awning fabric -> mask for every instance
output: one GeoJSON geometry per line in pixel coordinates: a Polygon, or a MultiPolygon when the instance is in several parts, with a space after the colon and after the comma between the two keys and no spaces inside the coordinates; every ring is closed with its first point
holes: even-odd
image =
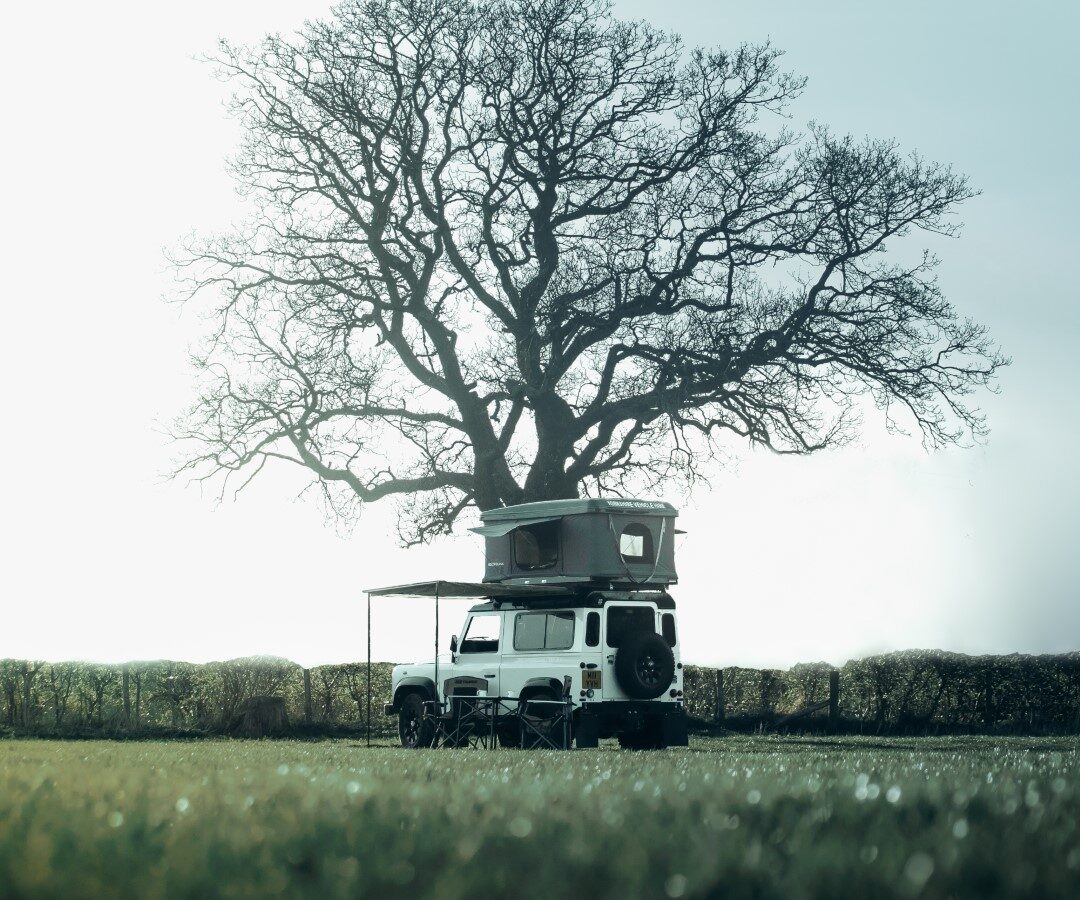
{"type": "Polygon", "coordinates": [[[547,516],[524,520],[517,519],[469,528],[469,530],[483,536],[502,536],[520,527],[561,519],[564,516],[547,516]]]}
{"type": "Polygon", "coordinates": [[[566,586],[554,585],[517,585],[443,581],[439,580],[384,587],[365,589],[365,593],[371,596],[428,597],[467,599],[497,598],[527,598],[576,596],[578,591],[566,586]]]}

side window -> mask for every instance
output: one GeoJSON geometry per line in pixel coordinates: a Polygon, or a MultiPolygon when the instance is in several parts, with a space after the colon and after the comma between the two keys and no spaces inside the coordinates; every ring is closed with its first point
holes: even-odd
{"type": "Polygon", "coordinates": [[[655,609],[650,606],[612,606],[607,609],[607,645],[612,648],[619,648],[631,635],[641,631],[655,632],[655,609]]]}
{"type": "Polygon", "coordinates": [[[518,527],[512,533],[514,560],[519,569],[535,570],[553,567],[558,562],[558,548],[559,520],[518,527]]]}
{"type": "Polygon", "coordinates": [[[673,613],[664,613],[661,618],[662,634],[667,643],[674,648],[676,645],[676,639],[675,618],[673,613]]]}
{"type": "Polygon", "coordinates": [[[532,612],[518,613],[515,618],[514,635],[514,649],[519,651],[560,650],[570,649],[574,642],[575,613],[570,611],[564,612],[532,612]]]}
{"type": "Polygon", "coordinates": [[[654,562],[655,558],[652,534],[648,527],[640,523],[631,523],[625,527],[621,533],[619,542],[620,554],[627,563],[650,564],[654,562]]]}
{"type": "Polygon", "coordinates": [[[501,626],[501,615],[483,615],[473,616],[470,620],[464,637],[459,647],[459,653],[489,653],[498,651],[501,626]]]}
{"type": "Polygon", "coordinates": [[[587,614],[585,636],[585,645],[591,647],[595,647],[599,645],[600,627],[600,613],[593,611],[587,614]]]}

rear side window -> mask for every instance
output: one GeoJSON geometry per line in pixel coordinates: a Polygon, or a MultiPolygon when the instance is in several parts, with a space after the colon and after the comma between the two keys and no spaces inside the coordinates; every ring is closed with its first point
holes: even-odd
{"type": "Polygon", "coordinates": [[[559,523],[557,520],[519,527],[512,532],[513,553],[517,568],[525,570],[535,570],[553,567],[558,562],[558,545],[559,523]]]}
{"type": "Polygon", "coordinates": [[[650,606],[614,606],[607,609],[607,645],[612,648],[619,648],[631,635],[642,631],[655,632],[655,610],[650,606]]]}
{"type": "Polygon", "coordinates": [[[585,636],[585,645],[591,647],[595,647],[599,645],[600,627],[600,614],[594,611],[587,614],[585,636]]]}
{"type": "Polygon", "coordinates": [[[552,650],[566,650],[573,646],[574,636],[575,613],[568,611],[562,612],[530,612],[516,614],[514,631],[514,649],[521,651],[552,650]]]}
{"type": "Polygon", "coordinates": [[[662,634],[666,642],[673,648],[676,646],[676,637],[675,618],[673,613],[664,613],[661,618],[662,634]]]}

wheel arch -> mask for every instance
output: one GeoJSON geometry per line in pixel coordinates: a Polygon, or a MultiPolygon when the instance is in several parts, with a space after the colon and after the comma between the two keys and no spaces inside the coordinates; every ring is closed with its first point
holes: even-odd
{"type": "Polygon", "coordinates": [[[416,693],[421,695],[426,701],[436,701],[435,683],[432,679],[421,676],[406,676],[395,688],[391,705],[394,712],[398,711],[405,697],[409,694],[416,693]]]}
{"type": "Polygon", "coordinates": [[[563,697],[563,682],[555,677],[540,676],[528,679],[522,687],[519,693],[519,697],[526,697],[537,692],[551,690],[557,699],[563,697]]]}

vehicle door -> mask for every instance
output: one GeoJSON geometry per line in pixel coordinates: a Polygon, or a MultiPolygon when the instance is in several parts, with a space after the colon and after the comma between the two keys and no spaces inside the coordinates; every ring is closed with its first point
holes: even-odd
{"type": "Polygon", "coordinates": [[[502,655],[501,684],[505,696],[520,696],[522,690],[534,679],[555,680],[560,686],[559,695],[564,677],[571,674],[575,686],[580,668],[581,657],[578,651],[582,642],[580,623],[581,609],[550,610],[515,610],[506,613],[504,651],[502,655]]]}
{"type": "MultiPolygon", "coordinates": [[[[453,678],[470,677],[482,679],[487,682],[487,695],[498,696],[500,691],[499,679],[503,615],[498,612],[478,612],[470,614],[458,642],[452,674],[453,678]]],[[[439,684],[440,693],[444,690],[444,684],[439,684]]]]}
{"type": "Polygon", "coordinates": [[[615,670],[616,653],[629,636],[640,631],[657,631],[657,607],[653,602],[635,601],[622,603],[607,603],[602,610],[603,616],[603,697],[605,701],[631,699],[619,683],[615,670]]]}

